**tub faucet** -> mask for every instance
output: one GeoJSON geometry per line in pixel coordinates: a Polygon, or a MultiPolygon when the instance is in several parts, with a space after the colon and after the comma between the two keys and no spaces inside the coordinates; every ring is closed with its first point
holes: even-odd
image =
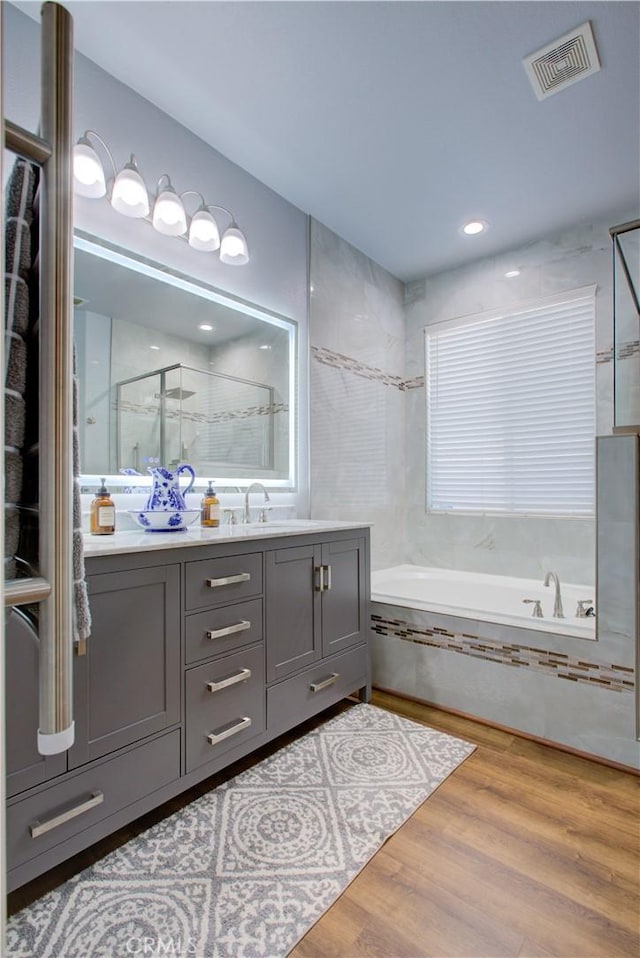
{"type": "Polygon", "coordinates": [[[249,497],[251,492],[261,490],[264,495],[264,501],[266,502],[270,500],[269,494],[263,485],[259,482],[254,482],[246,489],[245,496],[245,500],[243,518],[243,523],[247,524],[251,522],[251,518],[249,504],[249,497]]]}
{"type": "Polygon", "coordinates": [[[554,581],[555,589],[555,593],[553,617],[560,618],[564,618],[562,603],[560,582],[557,573],[553,572],[547,572],[544,582],[544,586],[548,587],[552,579],[554,581]]]}

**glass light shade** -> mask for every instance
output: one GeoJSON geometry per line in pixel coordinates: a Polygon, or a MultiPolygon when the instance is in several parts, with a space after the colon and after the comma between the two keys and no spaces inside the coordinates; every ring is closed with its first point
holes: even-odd
{"type": "Polygon", "coordinates": [[[114,209],[124,215],[135,218],[147,217],[149,213],[149,201],[145,184],[136,167],[133,158],[116,177],[113,186],[111,198],[111,203],[114,209]]]}
{"type": "Polygon", "coordinates": [[[74,191],[80,195],[91,198],[98,198],[104,196],[106,192],[106,184],[103,166],[96,152],[88,142],[80,142],[75,145],[73,152],[74,191]]]}
{"type": "Polygon", "coordinates": [[[190,224],[188,241],[190,246],[195,249],[201,251],[216,251],[220,246],[220,237],[218,227],[214,218],[207,210],[201,209],[196,212],[193,216],[190,224]]]}
{"type": "Polygon", "coordinates": [[[153,213],[153,225],[156,230],[166,235],[176,236],[184,234],[187,229],[186,215],[181,199],[169,185],[165,190],[160,193],[155,201],[153,213]]]}
{"type": "Polygon", "coordinates": [[[245,265],[249,260],[248,247],[243,233],[233,224],[224,233],[222,237],[220,251],[220,261],[228,265],[245,265]]]}

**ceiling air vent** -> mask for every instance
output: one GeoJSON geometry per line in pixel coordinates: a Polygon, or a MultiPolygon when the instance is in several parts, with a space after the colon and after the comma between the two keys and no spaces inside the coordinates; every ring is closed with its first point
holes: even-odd
{"type": "Polygon", "coordinates": [[[590,22],[585,23],[523,59],[523,64],[538,99],[542,100],[600,70],[600,64],[590,22]]]}

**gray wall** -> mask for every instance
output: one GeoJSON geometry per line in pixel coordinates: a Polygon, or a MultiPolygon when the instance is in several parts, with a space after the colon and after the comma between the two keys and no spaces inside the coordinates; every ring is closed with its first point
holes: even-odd
{"type": "MultiPolygon", "coordinates": [[[[596,283],[596,336],[597,434],[606,436],[612,428],[612,292],[611,243],[607,228],[625,219],[624,213],[594,225],[587,225],[536,243],[410,284],[406,291],[406,377],[424,376],[424,327],[432,323],[501,306],[510,307],[535,298],[596,283]],[[518,267],[521,272],[517,278],[506,279],[504,273],[518,267]]],[[[407,392],[406,425],[407,561],[464,570],[540,578],[548,568],[555,569],[563,580],[587,584],[594,583],[595,557],[595,521],[586,519],[435,515],[425,514],[425,395],[422,387],[407,392]]]]}
{"type": "MultiPolygon", "coordinates": [[[[168,171],[177,190],[196,189],[210,201],[232,209],[249,242],[251,261],[244,267],[222,265],[215,254],[197,253],[184,242],[156,233],[148,223],[117,215],[106,201],[76,197],[74,216],[76,227],[209,283],[223,291],[294,319],[299,324],[301,356],[307,355],[307,216],[184,128],[179,123],[81,55],[76,55],[74,125],[76,137],[89,128],[97,130],[109,145],[120,167],[134,152],[148,188],[153,189],[159,177],[168,171]]],[[[3,67],[5,81],[4,110],[7,117],[25,127],[36,130],[39,119],[39,25],[8,4],[3,4],[5,39],[3,67]]],[[[300,493],[297,506],[303,514],[307,508],[308,457],[306,429],[300,432],[300,493]]],[[[303,406],[299,420],[306,423],[306,364],[302,364],[300,383],[303,406]]],[[[213,85],[210,96],[217,95],[213,85]]]]}

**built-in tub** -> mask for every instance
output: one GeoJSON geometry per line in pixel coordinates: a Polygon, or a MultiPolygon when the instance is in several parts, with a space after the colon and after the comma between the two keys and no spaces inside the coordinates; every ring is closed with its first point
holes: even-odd
{"type": "Polygon", "coordinates": [[[372,601],[397,606],[438,613],[587,639],[595,640],[595,617],[576,618],[577,600],[595,600],[595,587],[561,582],[561,594],[565,618],[553,617],[555,587],[553,582],[546,588],[541,580],[448,570],[440,568],[402,565],[372,573],[372,601]],[[533,605],[523,603],[524,599],[540,599],[543,612],[543,618],[532,617],[533,605]]]}

